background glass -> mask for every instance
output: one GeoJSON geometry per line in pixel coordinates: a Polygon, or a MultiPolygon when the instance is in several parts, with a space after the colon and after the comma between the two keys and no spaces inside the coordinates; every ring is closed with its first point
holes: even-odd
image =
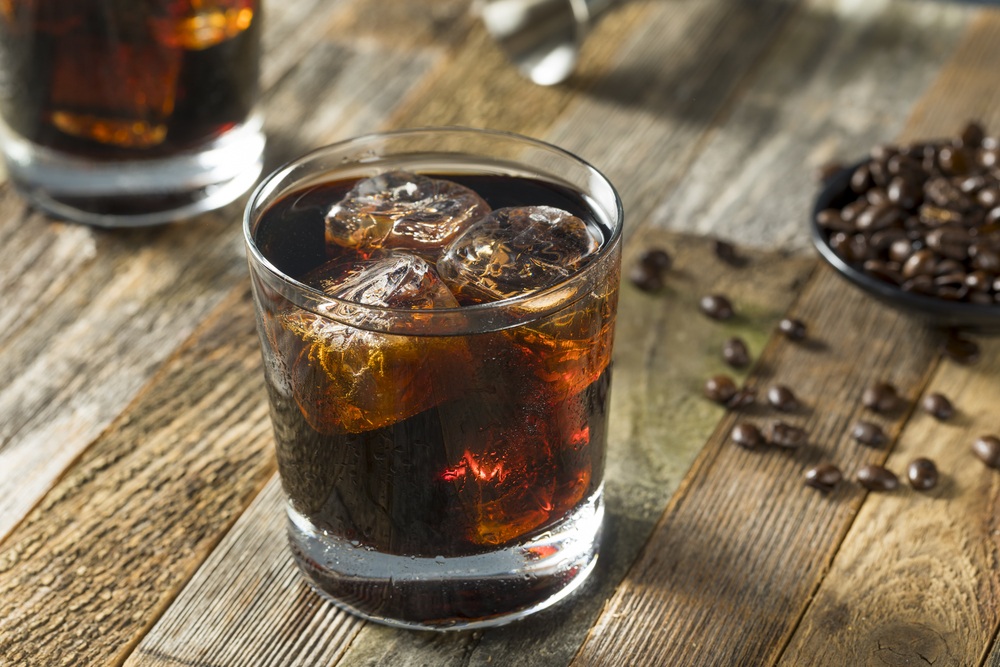
{"type": "Polygon", "coordinates": [[[13,185],[35,204],[59,216],[101,226],[130,226],[159,223],[187,217],[228,203],[250,188],[261,171],[264,140],[256,114],[261,21],[259,0],[34,0],[0,3],[0,144],[13,185]]]}

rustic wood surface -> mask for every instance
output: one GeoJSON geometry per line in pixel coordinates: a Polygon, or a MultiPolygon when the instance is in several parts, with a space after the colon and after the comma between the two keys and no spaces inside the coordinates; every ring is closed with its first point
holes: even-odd
{"type": "Polygon", "coordinates": [[[192,221],[148,230],[107,232],[55,221],[30,209],[6,186],[0,187],[0,291],[0,596],[0,665],[389,665],[660,664],[999,665],[998,478],[968,451],[974,437],[999,430],[1000,340],[982,338],[983,360],[970,367],[939,359],[940,334],[867,300],[814,260],[805,229],[815,168],[832,159],[852,160],[877,141],[951,134],[973,116],[1000,133],[1000,10],[958,3],[905,0],[637,0],[623,3],[594,27],[574,78],[559,87],[539,88],[520,78],[490,41],[465,0],[270,0],[267,4],[262,94],[270,167],[327,142],[378,129],[452,124],[512,130],[552,141],[595,163],[619,186],[627,211],[626,267],[646,246],[664,246],[677,260],[666,291],[652,296],[624,284],[619,313],[607,476],[608,531],[595,577],[572,600],[525,623],[485,631],[438,634],[397,631],[356,619],[317,599],[299,579],[284,543],[282,514],[239,224],[242,202],[192,221]],[[778,380],[795,388],[807,407],[787,418],[808,428],[811,445],[795,453],[743,451],[727,439],[738,418],[762,423],[772,414],[762,407],[729,414],[698,395],[705,376],[726,371],[717,350],[731,334],[746,338],[757,363],[740,377],[759,390],[778,380]],[[919,454],[937,459],[945,479],[934,492],[867,493],[849,481],[827,496],[802,486],[802,473],[813,461],[835,461],[850,477],[862,463],[883,461],[898,473],[919,454]],[[908,408],[879,419],[893,441],[882,449],[861,448],[849,438],[863,387],[876,380],[891,380],[908,399],[908,408]],[[695,301],[710,290],[731,294],[741,316],[724,326],[697,315],[695,301]],[[958,417],[942,425],[912,407],[929,391],[945,391],[959,406],[958,417]],[[774,336],[774,324],[786,311],[810,323],[807,345],[774,336]],[[734,268],[713,257],[711,235],[739,241],[747,263],[734,268]]]}

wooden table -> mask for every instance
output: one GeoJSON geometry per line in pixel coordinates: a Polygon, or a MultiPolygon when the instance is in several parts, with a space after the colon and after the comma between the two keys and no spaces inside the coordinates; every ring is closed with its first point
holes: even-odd
{"type": "Polygon", "coordinates": [[[581,595],[527,622],[488,631],[441,634],[397,631],[358,620],[322,602],[302,584],[288,554],[240,229],[241,203],[193,221],[146,230],[111,232],[57,222],[31,210],[5,186],[0,192],[0,355],[0,665],[772,665],[1000,665],[1000,524],[1000,475],[972,458],[973,437],[1000,430],[1000,339],[981,338],[982,359],[968,367],[940,358],[940,334],[873,303],[818,264],[804,232],[815,168],[832,158],[855,158],[879,141],[953,134],[971,117],[1000,133],[1000,10],[955,3],[884,0],[649,0],[626,3],[603,20],[587,42],[578,74],[559,88],[536,88],[509,68],[461,0],[273,0],[267,4],[264,102],[272,165],[319,145],[374,129],[453,124],[509,129],[555,142],[596,163],[620,188],[627,210],[626,266],[649,245],[666,246],[677,260],[664,294],[649,295],[625,283],[621,297],[607,477],[608,530],[597,572],[581,595]],[[795,453],[742,451],[727,439],[736,418],[765,419],[762,405],[739,417],[700,398],[703,379],[726,369],[717,350],[730,335],[745,336],[757,361],[744,377],[755,388],[779,381],[796,389],[808,408],[788,418],[810,432],[810,446],[795,453]],[[898,473],[917,455],[937,460],[944,480],[931,492],[868,493],[851,480],[826,495],[803,485],[803,471],[818,461],[835,461],[850,477],[865,462],[884,462],[898,473]],[[891,381],[908,401],[906,410],[874,418],[859,405],[864,386],[891,381]],[[697,315],[696,300],[708,291],[729,293],[741,316],[723,325],[697,315]],[[912,406],[930,391],[943,391],[959,406],[957,418],[941,424],[912,406]],[[849,429],[862,416],[884,425],[892,443],[878,450],[857,446],[849,429]],[[749,263],[736,269],[714,259],[708,234],[739,240],[749,263]],[[796,344],[774,335],[774,324],[787,312],[809,324],[810,344],[796,344]]]}

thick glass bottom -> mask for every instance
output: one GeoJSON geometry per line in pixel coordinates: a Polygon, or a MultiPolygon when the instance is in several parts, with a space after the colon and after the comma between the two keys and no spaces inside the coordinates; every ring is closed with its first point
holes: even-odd
{"type": "Polygon", "coordinates": [[[37,145],[4,128],[1,145],[12,184],[33,204],[58,217],[101,227],[136,227],[181,220],[228,204],[251,188],[262,171],[265,138],[262,132],[260,119],[256,117],[198,149],[159,159],[126,161],[112,163],[92,161],[37,145]]]}
{"type": "Polygon", "coordinates": [[[306,517],[289,507],[289,540],[295,560],[310,584],[318,593],[346,611],[386,625],[412,629],[458,630],[504,625],[549,607],[570,595],[583,583],[595,566],[604,511],[601,487],[572,513],[557,524],[523,542],[491,552],[461,557],[422,557],[385,554],[317,531],[306,517]]]}

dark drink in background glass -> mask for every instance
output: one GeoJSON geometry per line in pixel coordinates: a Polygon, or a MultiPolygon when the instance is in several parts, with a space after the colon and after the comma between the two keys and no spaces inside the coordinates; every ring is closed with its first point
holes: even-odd
{"type": "MultiPolygon", "coordinates": [[[[335,203],[349,200],[363,178],[335,158],[352,154],[351,142],[305,158],[258,189],[247,217],[248,246],[282,483],[289,500],[290,539],[297,562],[316,589],[353,612],[394,625],[451,628],[499,624],[547,606],[576,588],[593,567],[601,521],[611,352],[619,270],[620,209],[609,183],[595,196],[576,183],[531,166],[532,151],[575,164],[581,181],[596,171],[558,149],[508,135],[442,129],[354,140],[384,155],[377,166],[364,165],[367,175],[402,168],[472,194],[472,206],[510,214],[512,227],[524,222],[522,207],[558,217],[560,233],[539,244],[503,243],[503,260],[468,278],[470,255],[458,256],[464,236],[377,233],[374,250],[366,237],[358,249],[326,219],[335,203]],[[508,267],[528,267],[531,262],[564,269],[537,290],[497,300],[485,295],[499,283],[537,280],[542,270],[503,275],[508,267]],[[433,151],[436,137],[486,141],[479,154],[450,154],[433,151]],[[508,164],[487,154],[490,142],[531,149],[521,165],[508,164]],[[391,283],[381,307],[365,299],[391,283]],[[401,159],[392,154],[395,143],[415,139],[401,159]],[[581,240],[594,246],[579,253],[581,240]]],[[[400,188],[416,187],[392,174],[374,179],[400,188]]],[[[465,246],[480,253],[489,230],[465,246]]]]}
{"type": "Polygon", "coordinates": [[[5,131],[4,153],[14,184],[38,205],[71,219],[111,226],[145,224],[179,218],[224,204],[244,192],[259,174],[264,139],[253,113],[257,98],[261,17],[258,0],[18,0],[0,5],[0,111],[5,131]]]}

